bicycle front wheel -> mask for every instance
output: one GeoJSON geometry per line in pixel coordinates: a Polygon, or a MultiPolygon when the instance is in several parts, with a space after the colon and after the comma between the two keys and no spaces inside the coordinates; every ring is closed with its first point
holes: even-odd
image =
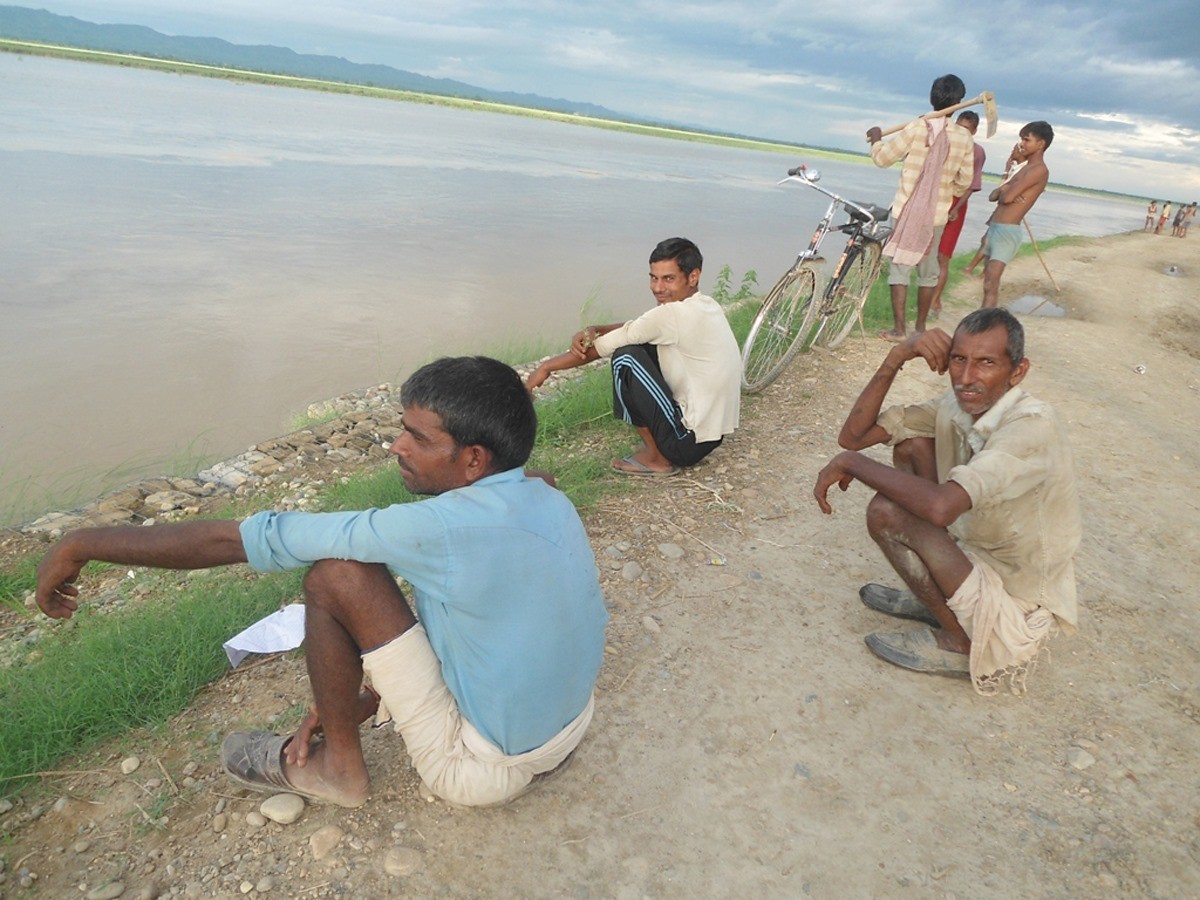
{"type": "Polygon", "coordinates": [[[744,345],[742,356],[742,389],[749,393],[760,391],[777,377],[803,345],[804,324],[811,307],[817,281],[815,268],[810,263],[805,263],[785,274],[768,294],[752,324],[744,345]]]}
{"type": "Polygon", "coordinates": [[[829,315],[823,326],[819,339],[824,346],[832,350],[840,346],[848,336],[855,322],[861,320],[861,311],[880,270],[881,246],[874,242],[868,242],[851,251],[852,255],[845,261],[840,277],[832,292],[829,315]]]}

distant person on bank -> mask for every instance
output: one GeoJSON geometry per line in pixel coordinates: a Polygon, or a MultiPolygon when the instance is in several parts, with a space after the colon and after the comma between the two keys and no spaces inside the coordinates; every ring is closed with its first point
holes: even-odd
{"type": "Polygon", "coordinates": [[[572,368],[600,358],[612,358],[614,415],[635,427],[643,445],[628,457],[612,460],[611,467],[624,475],[673,476],[683,467],[695,465],[722,443],[723,437],[737,429],[740,407],[741,360],[737,343],[721,305],[698,289],[703,260],[697,245],[683,237],[661,241],[650,254],[650,288],[658,305],[626,323],[589,326],[573,336],[570,350],[543,362],[525,381],[529,391],[543,384],[552,372],[572,368]]]}
{"type": "Polygon", "coordinates": [[[867,529],[907,587],[907,591],[870,583],[859,590],[863,603],[881,613],[926,623],[915,631],[868,634],[867,646],[882,659],[913,671],[970,677],[977,691],[990,694],[1004,684],[1019,692],[1045,643],[1057,627],[1073,633],[1078,619],[1073,560],[1081,534],[1071,450],[1054,410],[1018,387],[1028,372],[1022,325],[1007,309],[983,308],[966,315],[951,337],[937,327],[891,348],[849,413],[838,440],[845,449],[819,472],[813,494],[823,513],[832,512],[827,493],[835,485],[846,491],[855,480],[877,491],[867,510],[867,529]],[[949,378],[949,391],[923,403],[882,407],[903,365],[918,358],[949,378]],[[892,447],[892,466],[876,461],[858,451],[884,443],[892,447]]]}
{"type": "Polygon", "coordinates": [[[67,533],[39,564],[36,598],[43,613],[69,619],[78,606],[75,580],[88,560],[190,570],[246,562],[261,572],[309,566],[304,582],[306,661],[315,704],[293,737],[255,731],[231,733],[221,747],[222,764],[231,778],[255,790],[292,792],[345,807],[360,807],[368,799],[369,781],[358,728],[369,716],[392,721],[418,774],[432,794],[462,806],[487,806],[508,802],[569,759],[592,719],[594,685],[602,659],[606,618],[592,547],[571,502],[541,477],[528,477],[522,468],[534,443],[537,420],[530,397],[512,368],[483,356],[437,360],[414,373],[401,388],[403,431],[391,446],[407,489],[431,499],[356,513],[262,512],[243,521],[204,521],[158,526],[85,529],[67,533]],[[400,592],[395,575],[412,585],[412,603],[400,592]]]}
{"type": "Polygon", "coordinates": [[[1171,213],[1172,205],[1170,201],[1164,201],[1160,211],[1160,215],[1154,233],[1160,234],[1165,224],[1170,217],[1171,213]]]}

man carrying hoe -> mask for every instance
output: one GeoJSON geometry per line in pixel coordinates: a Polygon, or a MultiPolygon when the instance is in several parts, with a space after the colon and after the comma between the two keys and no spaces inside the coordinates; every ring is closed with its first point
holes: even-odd
{"type": "Polygon", "coordinates": [[[630,322],[590,326],[574,335],[570,350],[543,362],[525,381],[530,391],[544,383],[550,373],[582,365],[602,357],[611,357],[614,386],[614,415],[635,427],[644,445],[635,452],[610,464],[615,471],[630,475],[668,476],[677,474],[683,466],[695,465],[722,443],[723,437],[736,429],[739,417],[741,364],[739,348],[721,306],[698,289],[703,260],[697,245],[681,237],[660,241],[650,256],[650,287],[658,305],[630,322]]]}
{"type": "MultiPolygon", "coordinates": [[[[948,116],[934,116],[912,120],[897,136],[883,143],[881,128],[873,126],[867,133],[873,162],[884,169],[903,159],[900,182],[891,207],[897,224],[882,252],[891,259],[888,276],[895,326],[879,336],[892,341],[902,341],[906,333],[906,311],[908,288],[912,270],[917,269],[918,298],[915,331],[923,332],[939,278],[937,250],[953,199],[968,193],[974,174],[973,134],[960,124],[950,121],[948,116]]],[[[949,73],[934,80],[929,97],[934,111],[946,109],[964,100],[965,86],[959,77],[949,73]]]]}
{"type": "Polygon", "coordinates": [[[350,808],[366,803],[369,783],[358,726],[370,716],[391,717],[418,774],[432,793],[457,805],[484,806],[507,802],[570,758],[592,718],[592,691],[602,658],[606,616],[590,543],[570,500],[539,477],[527,477],[522,468],[535,442],[536,418],[530,398],[513,369],[485,356],[437,360],[414,373],[401,388],[403,432],[391,446],[407,489],[431,499],[368,511],[321,514],[262,512],[241,522],[203,521],[162,526],[85,529],[66,534],[38,566],[37,603],[52,618],[70,617],[77,607],[75,580],[88,560],[191,570],[247,561],[260,572],[310,566],[305,579],[306,661],[315,704],[291,738],[262,732],[230,734],[221,748],[222,765],[235,780],[256,790],[287,791],[350,808]],[[412,585],[412,606],[397,586],[396,574],[412,585]]]}
{"type": "Polygon", "coordinates": [[[1023,690],[1025,677],[1056,625],[1073,633],[1077,620],[1073,557],[1081,537],[1072,460],[1063,429],[1051,408],[1018,388],[1028,370],[1022,325],[1006,309],[984,308],[967,315],[951,337],[936,328],[893,346],[851,410],[838,439],[844,450],[819,472],[813,495],[823,512],[831,513],[827,493],[834,484],[845,490],[857,479],[877,492],[867,510],[867,528],[909,591],[869,583],[859,591],[864,604],[886,614],[927,623],[917,631],[870,634],[865,641],[873,652],[889,662],[915,671],[971,677],[978,692],[991,693],[1007,679],[1013,690],[1023,690]],[[880,409],[902,366],[920,357],[937,373],[949,373],[950,391],[925,403],[880,409]],[[884,442],[893,447],[893,465],[876,462],[858,451],[884,442]]]}

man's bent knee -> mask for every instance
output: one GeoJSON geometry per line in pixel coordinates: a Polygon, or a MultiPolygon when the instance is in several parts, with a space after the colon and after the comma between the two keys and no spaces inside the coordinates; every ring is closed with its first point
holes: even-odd
{"type": "Polygon", "coordinates": [[[903,521],[910,515],[900,506],[885,496],[877,493],[868,504],[866,515],[867,528],[870,535],[875,539],[895,533],[903,521]]]}
{"type": "Polygon", "coordinates": [[[366,563],[350,560],[326,559],[316,562],[306,573],[303,584],[306,597],[309,602],[323,603],[344,596],[361,596],[365,592],[382,584],[389,583],[395,588],[395,582],[385,565],[378,563],[366,563]]]}
{"type": "Polygon", "coordinates": [[[308,613],[323,611],[343,625],[362,649],[377,647],[412,627],[417,620],[389,569],[384,564],[328,559],[316,562],[306,575],[304,581],[305,601],[309,608],[308,613]]]}
{"type": "Polygon", "coordinates": [[[893,447],[893,465],[897,470],[908,472],[933,481],[937,481],[935,448],[933,438],[918,438],[905,439],[893,447]]]}

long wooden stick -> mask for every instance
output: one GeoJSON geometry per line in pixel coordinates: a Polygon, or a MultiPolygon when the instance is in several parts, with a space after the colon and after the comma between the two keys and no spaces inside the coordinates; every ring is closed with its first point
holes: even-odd
{"type": "Polygon", "coordinates": [[[1029,238],[1037,256],[1054,287],[1056,293],[1060,293],[1061,289],[1054,278],[1047,265],[1041,253],[1028,222],[1026,218],[1024,222],[1029,238]]]}
{"type": "MultiPolygon", "coordinates": [[[[920,119],[947,117],[960,110],[973,106],[985,105],[986,135],[990,138],[995,134],[998,118],[998,111],[993,92],[985,91],[977,97],[945,108],[921,115],[920,119]]],[[[885,137],[902,130],[911,123],[903,123],[882,130],[881,136],[885,137]]]]}

